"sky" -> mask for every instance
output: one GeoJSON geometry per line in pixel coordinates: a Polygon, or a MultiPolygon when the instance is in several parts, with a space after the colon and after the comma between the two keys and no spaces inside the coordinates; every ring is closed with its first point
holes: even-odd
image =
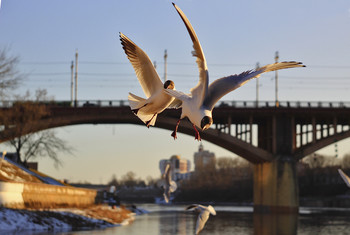
{"type": "MultiPolygon", "coordinates": [[[[33,95],[36,89],[47,89],[49,95],[58,100],[71,100],[71,63],[75,58],[75,52],[78,51],[78,100],[126,100],[129,92],[145,97],[133,69],[121,47],[118,34],[122,32],[143,49],[156,64],[160,77],[164,79],[164,51],[167,50],[167,78],[174,81],[177,90],[186,92],[198,82],[198,70],[194,59],[191,55],[192,43],[184,25],[169,0],[134,0],[130,1],[110,0],[99,1],[83,0],[70,1],[66,0],[2,0],[0,11],[0,48],[7,48],[10,55],[19,57],[18,71],[26,75],[24,81],[14,94],[24,94],[28,89],[33,95]]],[[[255,68],[258,62],[261,66],[273,62],[277,50],[281,61],[302,61],[307,67],[279,71],[278,96],[279,101],[335,101],[350,102],[350,2],[346,0],[331,1],[325,0],[295,1],[259,0],[237,1],[184,0],[175,2],[186,14],[195,30],[205,53],[209,70],[210,81],[255,68]]],[[[158,162],[175,154],[192,161],[194,152],[198,150],[199,144],[194,137],[179,133],[178,139],[174,141],[169,130],[122,124],[109,125],[79,125],[54,129],[58,136],[67,141],[75,148],[73,156],[59,155],[64,163],[63,167],[55,169],[51,160],[39,159],[39,170],[58,178],[73,181],[88,181],[94,183],[107,183],[115,175],[119,178],[129,171],[135,172],[137,177],[159,177],[158,162]]],[[[274,73],[266,73],[259,78],[259,101],[271,101],[276,99],[274,73]]],[[[221,100],[256,100],[256,81],[250,81],[242,87],[225,96],[221,100]]],[[[204,148],[215,153],[217,157],[227,156],[236,157],[232,153],[202,140],[204,148]]],[[[339,155],[349,152],[349,141],[338,142],[339,155]]],[[[324,150],[324,153],[334,154],[334,145],[324,150]]]]}

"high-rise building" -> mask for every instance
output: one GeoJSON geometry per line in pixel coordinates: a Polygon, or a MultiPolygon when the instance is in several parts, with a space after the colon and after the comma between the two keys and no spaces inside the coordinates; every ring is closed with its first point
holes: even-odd
{"type": "Polygon", "coordinates": [[[185,159],[181,159],[181,157],[177,155],[173,155],[170,159],[164,159],[159,161],[159,168],[161,173],[167,163],[170,163],[172,175],[171,176],[174,181],[177,181],[182,179],[186,179],[190,177],[191,162],[190,161],[185,159]]]}
{"type": "Polygon", "coordinates": [[[195,171],[197,171],[204,168],[208,169],[209,168],[215,168],[216,159],[215,154],[215,153],[207,151],[209,150],[204,150],[202,143],[201,143],[199,147],[198,152],[194,153],[194,159],[195,171]]]}

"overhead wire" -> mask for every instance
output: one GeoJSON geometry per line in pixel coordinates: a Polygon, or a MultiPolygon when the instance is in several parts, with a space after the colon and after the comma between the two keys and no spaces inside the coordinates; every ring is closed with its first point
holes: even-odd
{"type": "MultiPolygon", "coordinates": [[[[301,89],[306,90],[329,89],[333,89],[350,90],[350,85],[345,82],[350,81],[350,75],[337,77],[331,76],[292,76],[278,75],[285,81],[280,83],[280,88],[285,89],[301,89]],[[336,81],[342,82],[342,84],[334,83],[336,81]],[[317,83],[313,82],[317,79],[317,83]]],[[[80,78],[79,83],[80,86],[105,87],[126,87],[131,88],[138,85],[137,79],[122,79],[119,77],[134,77],[135,73],[114,73],[92,72],[78,72],[80,78]],[[91,80],[90,77],[112,77],[109,79],[97,79],[91,80]],[[109,82],[107,85],[101,84],[101,82],[109,82]],[[120,83],[114,85],[113,83],[120,83]],[[126,82],[130,84],[124,84],[126,82]]],[[[68,86],[70,82],[66,78],[70,76],[71,72],[64,72],[57,71],[53,72],[32,72],[27,74],[29,78],[24,81],[28,85],[34,85],[38,82],[43,83],[48,83],[45,85],[58,87],[60,84],[64,87],[68,86]],[[48,78],[35,78],[38,77],[43,77],[45,76],[48,78]]],[[[181,83],[191,84],[195,83],[198,78],[198,74],[174,73],[168,73],[167,75],[171,78],[182,79],[181,83]],[[184,80],[181,78],[194,78],[194,80],[184,80]]],[[[70,65],[72,62],[62,61],[26,61],[19,63],[22,65],[40,65],[44,66],[59,65],[70,65]]],[[[129,64],[128,62],[98,61],[80,61],[79,64],[96,65],[125,65],[129,64]]],[[[308,65],[307,68],[326,69],[350,69],[350,66],[336,65],[308,65]]],[[[246,66],[255,67],[255,65],[247,64],[211,64],[211,66],[225,67],[230,66],[244,67],[246,66]]],[[[196,66],[196,63],[176,62],[168,62],[167,64],[171,65],[188,66],[186,65],[196,66]]],[[[260,79],[264,86],[274,85],[266,79],[260,79]]],[[[213,77],[218,78],[224,76],[216,75],[215,74],[210,76],[213,77]]],[[[158,65],[163,63],[159,62],[158,65]]]]}

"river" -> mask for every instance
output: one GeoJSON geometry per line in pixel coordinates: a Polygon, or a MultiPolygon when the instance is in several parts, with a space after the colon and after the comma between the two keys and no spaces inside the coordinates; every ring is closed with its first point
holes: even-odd
{"type": "MultiPolygon", "coordinates": [[[[260,235],[326,235],[350,234],[350,209],[326,209],[328,208],[319,209],[301,208],[299,215],[286,215],[254,214],[251,207],[215,206],[217,212],[217,216],[211,216],[200,234],[223,235],[235,234],[236,235],[245,235],[249,234],[260,235]]],[[[194,234],[196,224],[197,214],[193,212],[184,211],[185,206],[164,206],[152,204],[145,204],[136,206],[145,209],[150,213],[136,216],[135,220],[132,224],[124,226],[109,228],[102,230],[60,233],[70,235],[113,235],[138,234],[171,235],[175,234],[182,235],[194,234]]]]}

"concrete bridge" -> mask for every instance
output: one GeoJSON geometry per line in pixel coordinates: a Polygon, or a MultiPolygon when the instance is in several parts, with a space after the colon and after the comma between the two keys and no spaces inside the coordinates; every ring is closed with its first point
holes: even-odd
{"type": "MultiPolygon", "coordinates": [[[[299,206],[298,187],[296,172],[296,162],[309,154],[350,136],[350,103],[338,102],[280,102],[277,108],[274,102],[264,102],[231,101],[220,103],[213,111],[214,126],[201,133],[201,137],[242,157],[254,164],[254,211],[280,211],[293,212],[297,211],[299,206]]],[[[105,124],[124,123],[144,125],[138,118],[134,116],[127,105],[127,101],[79,101],[75,107],[70,107],[70,102],[59,102],[48,104],[49,114],[42,119],[30,124],[30,128],[26,128],[27,133],[63,126],[83,124],[105,124]]],[[[167,110],[158,116],[156,127],[166,129],[173,130],[180,115],[180,110],[167,110]]],[[[0,133],[0,143],[13,138],[14,133],[11,127],[2,127],[0,133]]],[[[188,121],[182,121],[177,131],[190,135],[195,135],[192,126],[188,121]]],[[[0,110],[3,116],[11,109],[11,102],[6,102],[0,110]]]]}

